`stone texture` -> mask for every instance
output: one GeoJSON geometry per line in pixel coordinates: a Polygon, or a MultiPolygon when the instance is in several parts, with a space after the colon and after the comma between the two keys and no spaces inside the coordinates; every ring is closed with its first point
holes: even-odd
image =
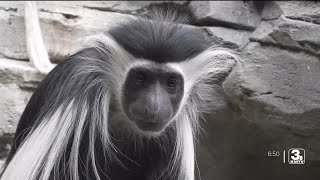
{"type": "Polygon", "coordinates": [[[259,44],[253,43],[246,48],[244,56],[245,62],[241,69],[228,78],[223,84],[225,91],[232,101],[240,110],[243,117],[248,120],[255,123],[259,123],[263,126],[268,125],[284,126],[296,130],[303,130],[307,132],[320,129],[320,59],[303,53],[295,53],[269,47],[269,48],[260,46],[259,44]]]}
{"type": "Polygon", "coordinates": [[[16,18],[17,13],[18,9],[14,7],[7,8],[1,7],[0,8],[0,34],[2,35],[0,43],[0,54],[4,57],[11,57],[17,59],[21,59],[25,60],[27,59],[25,43],[24,28],[24,24],[23,17],[16,18]]]}
{"type": "MultiPolygon", "coordinates": [[[[73,12],[77,12],[82,11],[82,8],[95,10],[100,11],[113,12],[117,12],[133,14],[138,11],[143,9],[149,5],[152,4],[156,4],[166,2],[168,2],[180,4],[185,4],[189,1],[76,1],[38,1],[37,4],[38,8],[47,8],[51,6],[53,8],[52,9],[56,10],[61,11],[61,9],[65,8],[69,11],[67,13],[73,12]]],[[[18,8],[23,8],[24,6],[24,2],[4,1],[0,2],[2,8],[0,9],[9,10],[14,10],[18,8]]]]}
{"type": "Polygon", "coordinates": [[[14,132],[16,124],[29,98],[39,83],[44,77],[44,75],[39,73],[33,68],[29,64],[28,62],[24,62],[6,59],[0,58],[0,103],[0,121],[0,135],[14,132]]]}
{"type": "Polygon", "coordinates": [[[224,41],[221,44],[228,48],[234,49],[235,48],[241,49],[247,45],[248,42],[249,44],[249,38],[251,35],[251,33],[247,31],[231,29],[232,28],[216,27],[206,27],[207,30],[211,36],[214,36],[221,39],[221,41],[224,41]]]}
{"type": "Polygon", "coordinates": [[[294,50],[302,50],[306,52],[311,53],[315,55],[320,55],[320,26],[315,24],[300,21],[296,21],[285,18],[281,18],[281,19],[273,21],[265,21],[260,24],[258,28],[254,31],[250,40],[258,42],[265,44],[270,44],[294,50]]]}
{"type": "Polygon", "coordinates": [[[1,80],[0,89],[0,112],[1,110],[0,119],[0,133],[1,135],[10,133],[14,132],[17,122],[29,98],[39,82],[43,79],[44,75],[38,74],[36,70],[31,67],[27,62],[19,63],[17,61],[5,59],[0,59],[0,82],[1,80]]]}
{"type": "Polygon", "coordinates": [[[320,58],[301,52],[293,52],[270,46],[263,46],[258,43],[250,43],[243,51],[242,57],[244,61],[242,66],[234,70],[223,84],[223,88],[227,96],[226,99],[230,102],[229,107],[207,114],[203,126],[207,133],[201,141],[197,157],[202,179],[208,179],[237,180],[241,179],[256,180],[285,179],[298,180],[302,179],[315,180],[319,179],[320,175],[319,169],[320,149],[320,58]],[[292,165],[283,162],[283,150],[287,153],[289,149],[296,147],[304,148],[306,152],[306,165],[292,165]],[[281,156],[269,157],[268,151],[278,151],[281,156]]]}
{"type": "Polygon", "coordinates": [[[9,152],[15,130],[19,119],[28,101],[38,84],[44,77],[44,75],[39,73],[27,62],[16,61],[11,59],[0,58],[0,123],[0,159],[5,158],[9,152]]]}
{"type": "MultiPolygon", "coordinates": [[[[40,24],[42,31],[45,45],[46,45],[50,58],[54,62],[58,62],[62,60],[67,56],[75,52],[79,47],[79,39],[95,31],[105,31],[123,21],[129,17],[129,15],[124,15],[119,13],[98,11],[82,7],[75,2],[68,3],[66,2],[62,3],[58,2],[43,2],[37,4],[39,9],[40,24]]],[[[11,40],[0,40],[0,54],[5,57],[15,59],[20,59],[24,60],[28,59],[26,51],[24,25],[24,9],[23,2],[16,3],[12,2],[0,2],[0,32],[5,38],[11,40]]]]}
{"type": "Polygon", "coordinates": [[[189,5],[194,10],[197,21],[201,24],[211,25],[215,26],[219,25],[223,26],[236,28],[238,29],[253,30],[257,27],[261,20],[257,10],[256,10],[251,2],[235,1],[191,1],[189,5]]]}
{"type": "Polygon", "coordinates": [[[270,20],[274,20],[278,19],[281,15],[283,13],[281,9],[277,3],[273,1],[264,1],[262,13],[261,11],[261,19],[266,21],[270,20]]]}
{"type": "Polygon", "coordinates": [[[103,11],[118,12],[130,14],[139,14],[139,11],[143,11],[144,8],[151,4],[156,4],[166,2],[172,2],[180,4],[185,4],[189,2],[187,1],[107,1],[95,3],[85,1],[81,3],[83,3],[83,7],[90,9],[94,9],[96,10],[103,11]]]}
{"type": "Polygon", "coordinates": [[[319,2],[313,1],[280,1],[276,2],[282,10],[284,14],[284,16],[291,19],[309,22],[317,24],[320,24],[320,6],[319,2]]]}
{"type": "Polygon", "coordinates": [[[0,98],[0,113],[1,111],[0,118],[0,142],[1,146],[0,147],[1,152],[0,154],[0,158],[3,158],[7,150],[7,143],[11,143],[12,138],[16,128],[17,124],[22,112],[28,101],[32,93],[31,91],[22,90],[22,89],[15,85],[10,84],[12,85],[0,85],[0,93],[1,91],[0,98]]]}
{"type": "Polygon", "coordinates": [[[23,89],[27,89],[34,90],[38,84],[44,77],[45,75],[40,73],[27,62],[18,61],[10,59],[0,58],[0,81],[2,85],[13,84],[18,86],[23,89]]]}
{"type": "MultiPolygon", "coordinates": [[[[139,10],[143,10],[144,8],[152,3],[160,3],[160,1],[107,1],[82,1],[78,2],[60,1],[48,1],[46,2],[38,2],[37,5],[39,12],[40,24],[45,44],[52,62],[59,62],[75,52],[79,49],[81,38],[96,31],[106,31],[111,28],[131,17],[129,14],[137,14],[139,10]]],[[[5,1],[0,3],[0,34],[3,34],[6,39],[10,39],[10,41],[4,40],[0,41],[0,54],[4,57],[15,59],[26,60],[28,59],[25,42],[24,11],[24,2],[15,2],[5,1]]],[[[185,4],[187,1],[177,1],[175,3],[185,4]]]]}
{"type": "Polygon", "coordinates": [[[320,176],[319,167],[320,153],[320,143],[319,139],[320,135],[318,131],[308,137],[299,135],[291,132],[287,129],[279,128],[275,126],[271,128],[252,123],[241,117],[241,115],[234,110],[226,110],[209,114],[206,117],[206,135],[201,141],[198,156],[198,163],[201,175],[201,179],[206,180],[212,180],[216,179],[225,180],[289,180],[318,180],[320,176]],[[287,153],[289,148],[300,147],[306,150],[306,165],[291,165],[287,163],[283,164],[283,150],[287,153]],[[268,157],[268,151],[280,151],[280,156],[268,157]]]}

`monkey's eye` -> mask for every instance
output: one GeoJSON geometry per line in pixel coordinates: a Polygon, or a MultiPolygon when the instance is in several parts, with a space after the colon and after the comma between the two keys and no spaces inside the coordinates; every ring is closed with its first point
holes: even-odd
{"type": "Polygon", "coordinates": [[[142,72],[138,72],[135,76],[134,78],[135,82],[135,83],[140,85],[144,82],[146,78],[144,74],[142,72]]]}
{"type": "Polygon", "coordinates": [[[170,89],[174,89],[177,85],[178,83],[178,79],[174,77],[169,78],[166,82],[166,86],[170,89]]]}

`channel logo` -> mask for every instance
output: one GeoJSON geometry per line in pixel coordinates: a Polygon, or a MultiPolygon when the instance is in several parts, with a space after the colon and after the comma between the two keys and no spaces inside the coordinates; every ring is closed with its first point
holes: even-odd
{"type": "Polygon", "coordinates": [[[305,164],[305,150],[301,148],[292,148],[288,150],[288,163],[291,164],[305,164]]]}

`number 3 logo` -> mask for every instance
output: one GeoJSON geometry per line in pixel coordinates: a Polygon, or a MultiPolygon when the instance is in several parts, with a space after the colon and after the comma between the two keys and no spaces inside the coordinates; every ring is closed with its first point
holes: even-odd
{"type": "Polygon", "coordinates": [[[302,160],[302,156],[300,155],[300,151],[296,149],[294,150],[292,150],[291,153],[295,154],[292,156],[291,157],[292,160],[302,160]]]}
{"type": "Polygon", "coordinates": [[[289,148],[288,155],[288,160],[289,164],[305,164],[305,150],[301,148],[291,148],[290,150],[289,148]]]}

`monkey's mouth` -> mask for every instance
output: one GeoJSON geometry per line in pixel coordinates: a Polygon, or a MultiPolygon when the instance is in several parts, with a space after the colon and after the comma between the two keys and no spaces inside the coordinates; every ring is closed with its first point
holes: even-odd
{"type": "Polygon", "coordinates": [[[151,122],[135,121],[135,122],[139,129],[143,131],[147,131],[158,132],[164,129],[167,123],[151,122]]]}
{"type": "MultiPolygon", "coordinates": [[[[129,122],[130,120],[135,126],[136,129],[137,127],[138,131],[157,133],[163,131],[170,121],[172,119],[171,114],[162,114],[160,113],[155,115],[153,114],[143,114],[135,113],[131,111],[125,111],[126,116],[127,116],[129,122]]],[[[124,108],[124,110],[128,109],[126,108],[124,108]]]]}
{"type": "Polygon", "coordinates": [[[128,120],[135,124],[138,129],[142,131],[149,132],[159,132],[163,130],[167,125],[169,122],[171,118],[170,116],[166,117],[159,115],[159,114],[155,116],[151,116],[143,114],[142,115],[140,114],[130,112],[126,113],[128,120]]]}

